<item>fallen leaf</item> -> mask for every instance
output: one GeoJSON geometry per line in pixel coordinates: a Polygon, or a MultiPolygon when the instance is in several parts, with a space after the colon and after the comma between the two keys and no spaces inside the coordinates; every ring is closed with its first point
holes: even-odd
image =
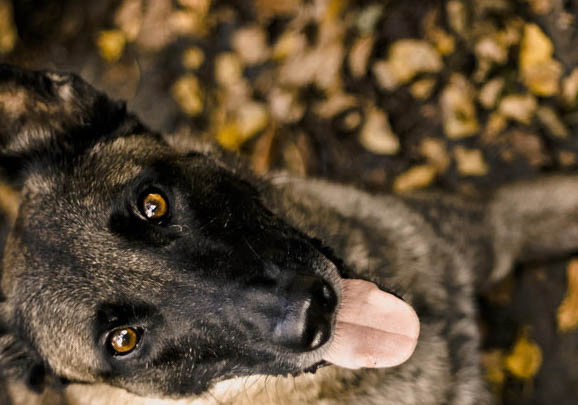
{"type": "Polygon", "coordinates": [[[529,2],[533,12],[537,14],[545,15],[551,12],[551,11],[553,7],[553,1],[551,0],[526,0],[529,1],[529,2]]]}
{"type": "Polygon", "coordinates": [[[399,40],[392,44],[389,50],[389,55],[386,61],[376,62],[373,67],[373,71],[379,84],[386,89],[392,89],[401,84],[405,84],[418,74],[426,72],[433,73],[440,71],[442,67],[442,60],[440,55],[431,44],[423,40],[407,39],[399,40]]]}
{"type": "Polygon", "coordinates": [[[562,72],[562,65],[557,61],[552,58],[554,47],[551,41],[536,24],[525,24],[519,57],[522,80],[529,90],[535,94],[541,96],[550,96],[556,94],[559,88],[559,82],[562,72]]]}
{"type": "Polygon", "coordinates": [[[562,97],[565,103],[570,107],[575,107],[577,102],[578,96],[578,68],[575,68],[568,77],[563,80],[562,85],[562,97]]]}
{"type": "Polygon", "coordinates": [[[375,41],[374,37],[367,36],[358,38],[354,43],[351,48],[348,58],[349,67],[353,76],[358,79],[367,73],[367,67],[370,55],[375,41]]]}
{"type": "Polygon", "coordinates": [[[374,33],[376,25],[383,14],[384,6],[383,4],[371,4],[360,11],[357,17],[356,25],[359,32],[365,35],[370,35],[374,33]]]}
{"type": "Polygon", "coordinates": [[[104,30],[99,32],[97,39],[97,45],[100,56],[108,62],[113,63],[119,60],[123,53],[126,42],[126,37],[124,31],[117,29],[112,30],[104,30]]]}
{"type": "Polygon", "coordinates": [[[488,173],[489,169],[480,150],[476,149],[467,149],[461,146],[457,146],[454,150],[454,156],[456,160],[457,169],[460,174],[464,176],[482,176],[488,173]]]}
{"type": "Polygon", "coordinates": [[[444,172],[450,164],[451,160],[443,141],[435,138],[425,138],[421,141],[419,149],[420,154],[426,158],[429,164],[435,167],[438,172],[444,172]]]}
{"type": "Polygon", "coordinates": [[[525,330],[517,340],[511,352],[505,357],[505,365],[507,370],[514,376],[520,379],[530,379],[536,375],[542,363],[542,353],[540,347],[534,342],[530,340],[528,330],[525,330]]]}
{"type": "Polygon", "coordinates": [[[532,95],[528,94],[523,95],[519,94],[512,95],[509,95],[503,98],[500,103],[498,108],[501,114],[507,117],[527,125],[531,123],[532,119],[537,108],[537,101],[532,95]]]}
{"type": "Polygon", "coordinates": [[[456,0],[451,0],[446,3],[447,20],[451,28],[462,37],[467,37],[467,24],[466,19],[467,11],[462,1],[456,0]]]}
{"type": "Polygon", "coordinates": [[[561,138],[565,138],[569,136],[569,132],[565,125],[560,118],[556,112],[551,107],[543,106],[538,109],[536,114],[541,123],[545,126],[550,134],[556,137],[561,138]]]}
{"type": "Polygon", "coordinates": [[[450,78],[450,82],[443,91],[440,99],[443,121],[444,130],[447,136],[451,139],[457,139],[473,135],[479,130],[479,125],[476,114],[476,109],[473,101],[474,93],[472,86],[461,74],[454,73],[450,78]]]}
{"type": "Polygon", "coordinates": [[[0,0],[0,53],[4,54],[12,51],[15,45],[17,37],[17,33],[13,18],[13,12],[11,2],[6,0],[0,0]]]}
{"type": "Polygon", "coordinates": [[[568,290],[564,299],[558,309],[557,315],[558,329],[562,332],[568,332],[577,328],[578,326],[578,259],[573,259],[568,265],[567,270],[568,286],[568,290]]]}
{"type": "Polygon", "coordinates": [[[400,174],[394,181],[393,188],[395,192],[405,192],[423,188],[431,184],[435,178],[437,172],[434,166],[426,164],[424,165],[414,166],[404,173],[400,174]]]}
{"type": "Polygon", "coordinates": [[[434,79],[424,79],[413,82],[410,88],[410,92],[414,98],[419,99],[427,99],[431,94],[435,86],[436,82],[434,79]]]}
{"type": "Polygon", "coordinates": [[[383,111],[373,108],[367,114],[366,120],[360,132],[360,143],[368,150],[376,154],[387,155],[392,155],[398,152],[400,147],[399,140],[392,130],[387,116],[383,111]]]}
{"type": "Polygon", "coordinates": [[[499,42],[499,38],[496,36],[485,36],[478,40],[475,46],[475,52],[479,59],[484,59],[499,64],[503,64],[507,61],[508,55],[508,48],[507,44],[501,43],[499,42]]]}
{"type": "Polygon", "coordinates": [[[498,98],[504,87],[505,81],[503,78],[499,77],[491,80],[482,87],[479,93],[478,98],[480,102],[484,108],[489,109],[493,108],[496,104],[498,98]]]}
{"type": "Polygon", "coordinates": [[[183,52],[182,61],[183,66],[188,69],[198,69],[202,64],[204,60],[204,53],[200,48],[196,47],[192,47],[187,49],[183,52]]]}
{"type": "Polygon", "coordinates": [[[244,62],[249,65],[263,62],[269,58],[270,50],[267,45],[265,33],[262,28],[256,25],[244,27],[235,32],[232,39],[232,47],[244,62]]]}
{"type": "Polygon", "coordinates": [[[243,142],[249,139],[265,128],[269,120],[268,112],[263,104],[256,102],[249,102],[241,105],[239,109],[236,112],[237,123],[243,142]]]}
{"type": "Polygon", "coordinates": [[[115,15],[115,23],[125,34],[128,41],[133,41],[138,37],[143,20],[143,7],[142,0],[126,0],[122,2],[115,15]]]}
{"type": "Polygon", "coordinates": [[[229,52],[225,52],[218,55],[215,60],[215,76],[217,83],[225,87],[232,86],[239,82],[242,76],[242,64],[240,58],[235,53],[229,52]]]}
{"type": "Polygon", "coordinates": [[[203,108],[203,93],[197,78],[191,74],[186,74],[177,80],[173,85],[171,89],[171,94],[182,110],[189,115],[196,115],[202,112],[203,108]]]}

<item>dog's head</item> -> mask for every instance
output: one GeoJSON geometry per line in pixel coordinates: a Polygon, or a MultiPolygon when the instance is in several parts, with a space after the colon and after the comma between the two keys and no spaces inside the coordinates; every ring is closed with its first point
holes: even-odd
{"type": "MultiPolygon", "coordinates": [[[[216,381],[242,375],[299,373],[320,365],[335,335],[336,311],[343,293],[335,262],[320,244],[275,215],[262,196],[268,195],[270,186],[255,179],[234,160],[213,149],[199,147],[183,154],[148,129],[119,102],[112,101],[76,76],[46,72],[30,72],[0,66],[0,170],[3,178],[20,190],[20,207],[4,246],[0,338],[0,369],[42,382],[42,374],[80,382],[104,382],[143,395],[174,397],[203,392],[216,381]]],[[[398,358],[411,354],[418,334],[413,321],[409,349],[398,358]]],[[[396,303],[395,310],[407,319],[408,309],[396,303]]],[[[343,335],[358,346],[360,333],[343,335]]],[[[358,313],[346,329],[365,317],[358,313]]],[[[362,327],[372,326],[371,311],[362,327]]],[[[370,335],[368,342],[382,337],[370,335]]],[[[366,312],[358,306],[352,312],[366,312]]]]}
{"type": "Polygon", "coordinates": [[[228,377],[251,374],[280,374],[300,372],[320,361],[319,351],[329,339],[338,298],[334,283],[337,275],[333,263],[315,247],[315,243],[270,212],[259,197],[263,186],[221,157],[206,151],[177,152],[125,110],[124,104],[112,101],[75,76],[44,72],[25,72],[4,66],[0,68],[0,139],[3,175],[21,188],[21,201],[18,216],[6,243],[3,266],[4,311],[14,343],[57,375],[75,381],[104,381],[141,394],[176,395],[203,392],[211,382],[228,377]]]}

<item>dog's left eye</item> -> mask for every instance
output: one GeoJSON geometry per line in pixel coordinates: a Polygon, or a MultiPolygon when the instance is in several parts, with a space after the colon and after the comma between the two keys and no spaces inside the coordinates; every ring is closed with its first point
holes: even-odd
{"type": "Polygon", "coordinates": [[[135,329],[131,328],[121,328],[116,330],[115,330],[110,334],[108,339],[110,345],[114,351],[116,355],[124,355],[129,353],[134,350],[138,343],[139,339],[138,333],[135,329]]]}
{"type": "Polygon", "coordinates": [[[159,220],[166,216],[168,209],[168,205],[166,200],[160,193],[156,192],[150,192],[145,194],[141,200],[140,208],[142,213],[147,219],[152,220],[159,220]]]}

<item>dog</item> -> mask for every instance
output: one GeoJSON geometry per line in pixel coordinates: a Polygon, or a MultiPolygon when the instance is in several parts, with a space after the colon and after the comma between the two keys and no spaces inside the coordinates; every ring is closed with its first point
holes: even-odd
{"type": "Polygon", "coordinates": [[[27,71],[3,64],[0,68],[0,161],[3,211],[0,322],[0,370],[4,404],[30,404],[489,404],[493,402],[481,372],[475,293],[507,275],[515,261],[563,254],[578,248],[578,177],[559,175],[508,185],[475,202],[433,192],[404,195],[372,195],[354,188],[317,179],[297,178],[281,173],[258,177],[239,158],[209,144],[192,140],[178,142],[148,129],[122,102],[112,100],[75,75],[46,71],[27,71]]]}

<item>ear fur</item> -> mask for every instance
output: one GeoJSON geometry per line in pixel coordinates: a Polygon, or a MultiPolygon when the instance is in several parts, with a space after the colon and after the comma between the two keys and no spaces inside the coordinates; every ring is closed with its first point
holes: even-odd
{"type": "Polygon", "coordinates": [[[127,118],[125,103],[113,101],[74,74],[65,74],[46,71],[26,71],[7,65],[0,65],[0,164],[1,176],[11,182],[20,174],[30,159],[60,150],[88,144],[98,138],[112,133],[127,118]]]}

